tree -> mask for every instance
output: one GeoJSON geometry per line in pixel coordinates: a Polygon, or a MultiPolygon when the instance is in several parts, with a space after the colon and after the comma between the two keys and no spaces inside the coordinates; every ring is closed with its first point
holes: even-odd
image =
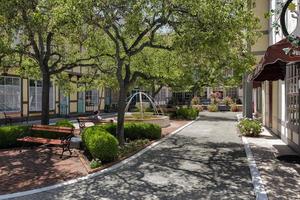
{"type": "Polygon", "coordinates": [[[132,69],[137,69],[143,72],[146,77],[141,78],[137,79],[136,85],[148,91],[152,98],[155,98],[156,96],[164,86],[167,87],[174,87],[179,82],[180,78],[183,74],[183,67],[180,63],[178,56],[175,51],[169,51],[147,48],[143,52],[136,56],[132,65],[132,69]],[[139,69],[141,65],[144,68],[139,69]]]}
{"type": "MultiPolygon", "coordinates": [[[[1,34],[7,37],[1,41],[9,42],[8,49],[4,54],[12,56],[18,60],[18,65],[23,68],[37,68],[42,81],[42,113],[41,124],[49,124],[49,96],[50,80],[52,76],[59,74],[75,67],[91,67],[96,66],[95,56],[89,55],[83,51],[84,47],[84,43],[88,34],[78,22],[79,19],[74,19],[74,16],[69,15],[64,11],[70,9],[63,4],[63,1],[57,0],[50,1],[44,0],[35,0],[31,1],[23,0],[0,0],[0,26],[1,34]],[[14,36],[11,38],[8,36],[14,36]]],[[[13,63],[12,58],[9,63],[13,63]]]]}
{"type": "MultiPolygon", "coordinates": [[[[73,13],[75,16],[79,12],[84,22],[94,29],[95,39],[99,33],[101,39],[96,39],[90,46],[90,50],[96,52],[100,49],[99,53],[104,51],[106,56],[107,64],[107,68],[114,69],[119,88],[117,135],[120,145],[124,144],[124,118],[125,112],[126,96],[131,86],[135,83],[138,78],[149,78],[144,72],[144,65],[133,67],[133,63],[136,57],[143,53],[147,49],[158,49],[166,51],[175,51],[189,53],[194,51],[198,52],[210,50],[214,52],[217,56],[220,54],[224,56],[232,46],[239,47],[243,46],[245,40],[253,39],[253,30],[257,21],[254,17],[252,12],[248,11],[245,6],[248,0],[215,1],[205,0],[177,1],[179,0],[141,0],[127,1],[123,0],[101,1],[79,1],[69,0],[65,3],[71,8],[76,7],[78,11],[73,13]],[[103,48],[103,43],[108,43],[107,49],[103,48]]],[[[240,47],[240,52],[244,49],[240,47]]],[[[195,52],[193,55],[198,56],[195,52]]]]}

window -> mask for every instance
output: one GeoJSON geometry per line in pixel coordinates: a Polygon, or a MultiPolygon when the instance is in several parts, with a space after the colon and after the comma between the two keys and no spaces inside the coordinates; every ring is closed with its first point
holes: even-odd
{"type": "Polygon", "coordinates": [[[98,106],[98,91],[96,90],[89,90],[91,91],[86,91],[85,96],[85,100],[86,106],[98,106]]]}
{"type": "Polygon", "coordinates": [[[226,91],[226,96],[228,96],[234,99],[238,98],[238,93],[237,88],[228,88],[226,91]]]}
{"type": "Polygon", "coordinates": [[[20,78],[16,77],[12,77],[0,76],[0,112],[19,111],[21,110],[21,89],[20,82],[21,84],[20,78]]]}
{"type": "Polygon", "coordinates": [[[286,74],[287,94],[287,117],[289,124],[292,127],[299,128],[299,122],[300,120],[299,113],[300,97],[299,99],[300,79],[300,66],[297,62],[297,64],[288,64],[286,70],[286,74]]]}
{"type": "MultiPolygon", "coordinates": [[[[29,93],[29,110],[32,111],[41,111],[42,109],[42,81],[40,81],[30,80],[29,93]]],[[[49,108],[50,110],[54,110],[54,90],[52,84],[50,85],[49,102],[49,108]]]]}

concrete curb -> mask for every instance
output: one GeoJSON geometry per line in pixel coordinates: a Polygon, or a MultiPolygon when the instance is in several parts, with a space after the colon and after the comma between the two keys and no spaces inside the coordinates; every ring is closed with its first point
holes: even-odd
{"type": "Polygon", "coordinates": [[[160,140],[151,144],[144,149],[140,151],[132,156],[110,167],[104,169],[95,173],[87,175],[86,176],[74,179],[61,183],[50,186],[34,189],[26,191],[13,193],[4,195],[0,195],[0,200],[15,198],[30,195],[47,191],[52,190],[57,188],[75,183],[95,177],[112,171],[135,159],[139,157],[157,145],[163,142],[170,137],[175,134],[179,132],[183,129],[195,122],[198,118],[194,120],[183,126],[174,131],[160,140]]]}
{"type": "MultiPolygon", "coordinates": [[[[254,191],[256,196],[256,200],[268,200],[267,192],[265,190],[263,182],[261,178],[261,176],[256,164],[255,160],[252,153],[250,146],[246,137],[242,136],[241,138],[244,145],[245,150],[247,158],[248,164],[250,171],[251,175],[252,183],[254,187],[254,191]]],[[[244,117],[240,114],[236,115],[238,121],[239,121],[244,117]]]]}
{"type": "Polygon", "coordinates": [[[245,151],[247,156],[248,164],[249,166],[252,179],[252,182],[254,187],[254,191],[256,196],[256,200],[268,200],[267,192],[265,190],[263,182],[261,178],[261,176],[256,164],[255,160],[252,153],[250,146],[246,137],[242,136],[242,141],[244,145],[245,151]]]}

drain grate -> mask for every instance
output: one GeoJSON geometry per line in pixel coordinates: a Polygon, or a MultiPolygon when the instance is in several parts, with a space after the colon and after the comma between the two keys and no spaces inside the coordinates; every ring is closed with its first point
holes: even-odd
{"type": "Polygon", "coordinates": [[[277,159],[281,161],[289,163],[300,164],[300,156],[298,155],[280,155],[282,156],[278,156],[277,159]]]}

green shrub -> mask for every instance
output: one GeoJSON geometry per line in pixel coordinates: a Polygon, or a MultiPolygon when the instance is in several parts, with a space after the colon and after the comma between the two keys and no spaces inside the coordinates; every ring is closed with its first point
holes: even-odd
{"type": "Polygon", "coordinates": [[[176,117],[180,119],[183,119],[192,120],[196,119],[199,114],[199,110],[198,110],[194,108],[184,108],[182,107],[176,110],[176,117]]]}
{"type": "MultiPolygon", "coordinates": [[[[161,138],[161,128],[157,125],[152,124],[148,123],[134,122],[126,122],[124,125],[124,137],[130,140],[145,139],[153,140],[161,138]]],[[[106,124],[104,125],[100,125],[101,127],[110,133],[115,136],[116,134],[116,124],[106,124]]]]}
{"type": "Polygon", "coordinates": [[[244,118],[238,123],[238,127],[241,134],[245,136],[249,136],[254,137],[259,136],[259,134],[263,131],[262,124],[257,120],[250,119],[248,118],[244,118]]]}
{"type": "Polygon", "coordinates": [[[7,148],[20,146],[21,142],[17,142],[17,137],[18,139],[21,135],[22,133],[25,137],[25,135],[30,135],[30,128],[29,126],[25,126],[16,125],[12,126],[4,126],[0,127],[0,148],[7,148]]]}
{"type": "Polygon", "coordinates": [[[73,124],[73,123],[66,119],[62,119],[62,120],[57,121],[55,125],[55,126],[66,127],[75,128],[73,124]]]}
{"type": "Polygon", "coordinates": [[[102,162],[108,162],[112,161],[116,159],[118,154],[118,142],[116,138],[108,132],[101,127],[99,126],[91,126],[93,127],[86,128],[83,133],[82,135],[82,139],[84,144],[86,148],[95,159],[99,159],[102,162]]]}
{"type": "Polygon", "coordinates": [[[122,157],[127,156],[129,154],[139,150],[149,143],[150,141],[147,139],[139,139],[141,140],[137,140],[131,141],[127,143],[125,143],[125,145],[120,147],[119,150],[119,156],[122,157]]]}
{"type": "Polygon", "coordinates": [[[216,104],[210,104],[210,106],[209,104],[207,108],[209,112],[217,112],[218,110],[218,105],[216,104]]]}
{"type": "Polygon", "coordinates": [[[151,107],[147,107],[145,110],[145,112],[154,112],[154,109],[151,107]]]}
{"type": "Polygon", "coordinates": [[[91,170],[92,169],[97,168],[101,166],[102,164],[102,162],[98,159],[93,159],[90,163],[91,170]]]}
{"type": "MultiPolygon", "coordinates": [[[[8,148],[21,146],[22,142],[18,142],[16,138],[27,136],[40,137],[52,139],[57,139],[65,135],[64,133],[60,133],[44,131],[32,131],[30,126],[20,125],[14,125],[10,126],[4,126],[0,127],[0,148],[8,148]]],[[[64,125],[59,125],[62,126],[64,125]]]]}

